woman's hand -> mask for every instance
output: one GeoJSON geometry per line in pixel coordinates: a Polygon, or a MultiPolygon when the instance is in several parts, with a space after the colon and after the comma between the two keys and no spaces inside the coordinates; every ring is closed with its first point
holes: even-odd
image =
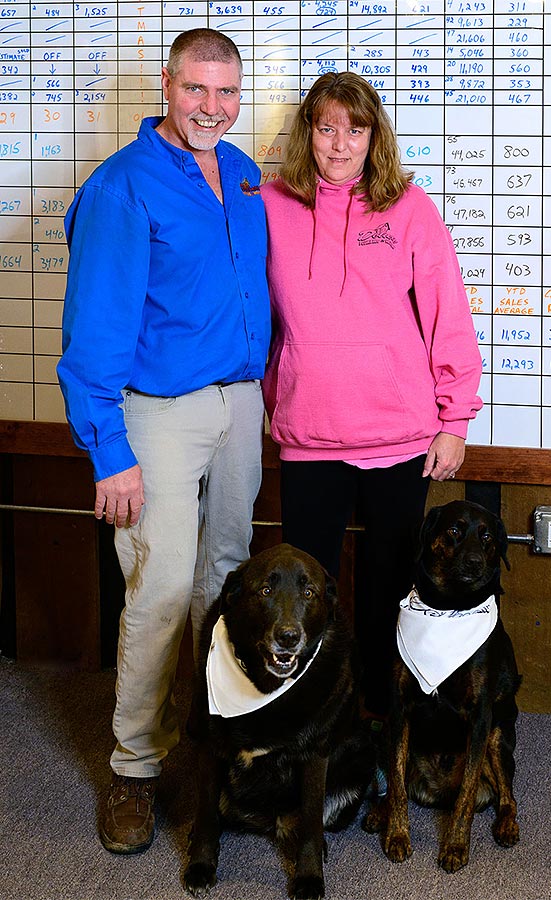
{"type": "Polygon", "coordinates": [[[465,439],[446,433],[440,432],[433,440],[427,453],[423,474],[423,478],[429,476],[436,481],[442,481],[454,478],[457,471],[462,464],[465,456],[465,439]]]}

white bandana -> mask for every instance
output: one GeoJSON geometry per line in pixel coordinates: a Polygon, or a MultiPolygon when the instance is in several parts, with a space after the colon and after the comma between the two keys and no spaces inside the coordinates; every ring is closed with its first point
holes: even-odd
{"type": "Polygon", "coordinates": [[[236,657],[233,646],[228,636],[224,617],[220,616],[214,627],[206,667],[209,708],[210,715],[220,715],[225,718],[242,715],[256,710],[275,700],[295,684],[312,663],[322,644],[321,639],[312,657],[299,675],[295,678],[289,677],[275,690],[267,694],[260,692],[250,679],[236,657]]]}
{"type": "Polygon", "coordinates": [[[414,586],[408,597],[401,601],[397,629],[398,649],[403,660],[418,681],[424,693],[435,694],[439,685],[476,652],[493,631],[499,616],[494,594],[477,607],[467,610],[437,610],[423,604],[414,586]]]}

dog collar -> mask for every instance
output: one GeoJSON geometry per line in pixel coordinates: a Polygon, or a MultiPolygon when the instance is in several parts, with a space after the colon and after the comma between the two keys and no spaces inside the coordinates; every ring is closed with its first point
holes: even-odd
{"type": "Polygon", "coordinates": [[[313,655],[299,675],[287,678],[278,688],[267,694],[260,692],[250,679],[236,655],[228,635],[224,617],[220,616],[214,627],[207,662],[206,669],[209,709],[210,715],[220,715],[225,718],[243,715],[261,708],[272,702],[295,685],[308,669],[321,648],[322,640],[318,644],[313,655]]]}
{"type": "Polygon", "coordinates": [[[408,596],[401,601],[397,629],[397,643],[401,658],[416,678],[424,694],[436,694],[438,686],[471,657],[490,635],[497,623],[498,613],[495,595],[491,596],[477,607],[467,610],[436,610],[423,603],[415,587],[408,596]]]}

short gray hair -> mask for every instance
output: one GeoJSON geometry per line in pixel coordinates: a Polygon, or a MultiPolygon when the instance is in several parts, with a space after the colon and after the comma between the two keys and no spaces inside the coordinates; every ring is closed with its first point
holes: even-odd
{"type": "Polygon", "coordinates": [[[172,43],[166,67],[171,77],[175,76],[181,65],[182,57],[186,55],[196,60],[208,62],[212,61],[221,62],[236,62],[241,76],[243,71],[242,60],[238,48],[232,40],[221,32],[207,28],[198,28],[182,32],[172,43]]]}

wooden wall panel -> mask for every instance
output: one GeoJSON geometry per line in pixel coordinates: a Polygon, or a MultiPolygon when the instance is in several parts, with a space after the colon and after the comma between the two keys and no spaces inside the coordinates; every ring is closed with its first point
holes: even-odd
{"type": "MultiPolygon", "coordinates": [[[[14,549],[14,582],[16,609],[16,652],[18,661],[47,663],[90,671],[100,669],[99,566],[97,548],[97,527],[94,517],[16,511],[13,515],[14,549]]],[[[13,461],[13,501],[15,505],[91,510],[93,502],[93,484],[90,464],[85,460],[19,456],[13,461]]]]}
{"type": "MultiPolygon", "coordinates": [[[[505,592],[502,602],[502,617],[513,642],[523,682],[519,694],[519,705],[525,711],[551,713],[551,556],[534,554],[528,544],[510,544],[509,555],[511,572],[504,570],[502,580],[505,592]]],[[[503,485],[502,490],[502,516],[510,534],[533,533],[533,511],[539,505],[551,505],[551,488],[546,486],[503,485]]]]}
{"type": "MultiPolygon", "coordinates": [[[[15,512],[3,514],[3,545],[9,549],[14,571],[4,572],[5,594],[10,593],[14,612],[17,658],[94,671],[104,664],[112,665],[123,587],[112,547],[112,528],[98,525],[93,517],[40,513],[15,512]]],[[[12,464],[4,466],[3,503],[85,510],[92,510],[94,491],[90,462],[78,452],[71,452],[70,438],[65,427],[24,429],[5,425],[0,430],[0,450],[12,464]]],[[[518,701],[523,710],[551,713],[551,556],[538,556],[525,544],[510,544],[511,572],[503,571],[503,617],[513,641],[523,681],[518,701]]],[[[277,449],[268,438],[264,460],[264,480],[255,508],[255,523],[252,553],[280,542],[279,467],[277,449]]],[[[510,534],[527,534],[533,531],[533,511],[537,505],[551,505],[551,486],[544,484],[502,484],[500,489],[502,517],[510,534]]],[[[340,599],[353,620],[356,601],[355,560],[361,549],[361,535],[352,531],[346,535],[339,585],[340,599]]],[[[431,483],[427,506],[439,505],[465,496],[466,482],[459,479],[441,484],[431,483]]],[[[474,478],[477,455],[473,449],[468,467],[469,489],[484,482],[474,478]]],[[[481,471],[487,475],[487,456],[480,457],[481,471]]],[[[517,453],[514,457],[515,472],[519,464],[517,453]]]]}

